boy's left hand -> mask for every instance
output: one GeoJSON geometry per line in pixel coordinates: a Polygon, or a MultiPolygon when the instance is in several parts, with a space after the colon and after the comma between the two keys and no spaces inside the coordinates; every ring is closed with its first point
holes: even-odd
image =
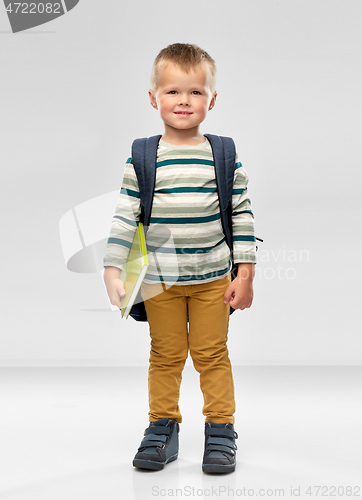
{"type": "Polygon", "coordinates": [[[248,308],[252,305],[253,297],[253,286],[254,268],[254,264],[239,265],[239,269],[238,276],[231,282],[226,291],[224,295],[224,303],[230,303],[230,306],[236,309],[245,310],[243,309],[248,308]]]}

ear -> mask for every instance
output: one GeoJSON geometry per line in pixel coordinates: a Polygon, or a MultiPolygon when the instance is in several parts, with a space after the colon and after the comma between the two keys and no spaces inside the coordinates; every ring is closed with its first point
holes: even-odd
{"type": "Polygon", "coordinates": [[[208,110],[211,110],[215,105],[217,94],[217,92],[215,91],[211,100],[209,106],[208,110]]]}
{"type": "Polygon", "coordinates": [[[158,109],[157,107],[157,103],[156,98],[153,91],[151,90],[153,89],[149,89],[148,94],[149,94],[150,102],[153,108],[158,109]]]}

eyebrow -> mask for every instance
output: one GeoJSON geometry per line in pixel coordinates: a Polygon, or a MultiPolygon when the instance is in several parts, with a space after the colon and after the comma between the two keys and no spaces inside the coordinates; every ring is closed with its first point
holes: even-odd
{"type": "MultiPolygon", "coordinates": [[[[206,88],[204,86],[195,84],[196,85],[191,85],[189,88],[191,89],[200,91],[201,90],[205,92],[206,90],[206,88]]],[[[165,86],[165,90],[178,90],[179,88],[180,87],[176,84],[177,85],[169,85],[165,86]]]]}

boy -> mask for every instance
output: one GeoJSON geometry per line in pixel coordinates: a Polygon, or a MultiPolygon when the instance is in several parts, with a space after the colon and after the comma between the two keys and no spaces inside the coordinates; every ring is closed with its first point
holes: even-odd
{"type": "MultiPolygon", "coordinates": [[[[235,408],[233,379],[227,346],[227,339],[230,307],[242,310],[252,305],[256,254],[253,216],[247,190],[248,177],[236,154],[233,193],[233,261],[238,264],[238,277],[232,281],[230,275],[231,265],[229,248],[225,240],[221,223],[212,151],[209,141],[198,129],[216,102],[215,79],[216,69],[214,60],[206,52],[195,45],[177,43],[168,46],[159,53],[153,65],[149,94],[151,105],[158,110],[164,125],[164,132],[158,144],[156,178],[150,224],[150,228],[167,227],[172,236],[177,256],[178,267],[177,274],[167,259],[167,244],[158,255],[165,285],[161,293],[155,292],[157,272],[151,264],[141,288],[150,328],[151,346],[149,365],[149,425],[133,462],[134,467],[158,470],[177,458],[179,425],[182,421],[178,403],[182,372],[189,350],[195,367],[200,375],[200,385],[204,398],[203,413],[205,417],[205,446],[202,468],[204,472],[221,473],[234,471],[236,466],[234,419],[235,408]]],[[[127,162],[121,191],[104,260],[104,280],[111,303],[120,307],[120,299],[125,294],[120,274],[126,259],[140,213],[140,202],[137,178],[130,158],[127,162]]]]}

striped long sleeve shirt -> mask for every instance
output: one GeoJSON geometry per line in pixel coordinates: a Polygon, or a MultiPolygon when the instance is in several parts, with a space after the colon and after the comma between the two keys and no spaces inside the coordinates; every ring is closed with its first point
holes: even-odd
{"type": "MultiPolygon", "coordinates": [[[[167,284],[181,285],[208,282],[225,277],[231,269],[230,252],[224,236],[221,222],[212,150],[209,141],[196,145],[174,145],[160,139],[158,147],[155,189],[149,229],[147,235],[147,246],[150,265],[144,281],[148,283],[155,283],[161,279],[167,284]]],[[[132,158],[128,158],[125,168],[123,181],[111,227],[103,266],[115,266],[122,270],[126,262],[140,216],[140,196],[137,178],[132,162],[132,158]]],[[[247,190],[248,176],[236,153],[236,158],[232,201],[233,255],[235,263],[247,262],[256,263],[256,248],[254,232],[254,216],[251,210],[251,202],[247,190]]]]}

